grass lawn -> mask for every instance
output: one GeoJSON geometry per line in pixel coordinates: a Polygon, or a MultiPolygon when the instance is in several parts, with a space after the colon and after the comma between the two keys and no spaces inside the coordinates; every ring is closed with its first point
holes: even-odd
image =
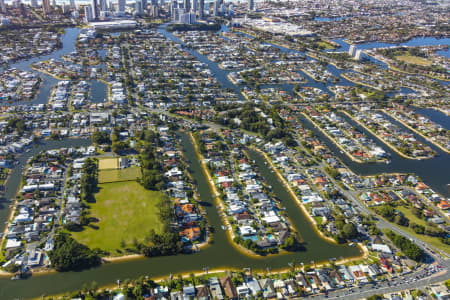
{"type": "Polygon", "coordinates": [[[337,48],[333,45],[325,41],[321,41],[317,43],[319,47],[320,46],[324,48],[322,49],[331,50],[329,49],[333,49],[337,48]]]}
{"type": "Polygon", "coordinates": [[[82,231],[71,233],[75,239],[91,248],[99,248],[108,251],[113,255],[117,255],[116,249],[120,249],[120,245],[122,240],[129,246],[131,246],[134,238],[142,241],[144,237],[152,228],[157,232],[161,232],[162,226],[158,214],[159,210],[158,205],[165,194],[159,192],[146,190],[139,184],[135,181],[128,181],[126,182],[120,182],[104,184],[99,184],[100,191],[95,195],[96,203],[91,204],[90,212],[92,217],[98,218],[98,222],[91,224],[98,228],[92,228],[88,226],[82,231]]]}
{"type": "Polygon", "coordinates": [[[112,169],[117,169],[119,166],[118,162],[118,158],[100,158],[99,161],[99,170],[112,169]]]}
{"type": "MultiPolygon", "coordinates": [[[[419,239],[443,251],[444,251],[450,255],[450,245],[447,245],[443,243],[436,237],[427,236],[427,235],[416,234],[411,228],[402,226],[396,225],[398,227],[419,239]]],[[[410,220],[410,224],[412,222],[423,226],[427,226],[426,220],[417,218],[416,216],[412,214],[411,208],[407,208],[402,206],[397,206],[395,209],[399,211],[404,214],[404,216],[410,220]]]]}
{"type": "Polygon", "coordinates": [[[319,216],[315,216],[312,218],[314,218],[318,225],[322,224],[323,220],[323,217],[319,216]]]}
{"type": "Polygon", "coordinates": [[[108,183],[122,181],[126,181],[135,180],[141,176],[141,171],[139,167],[128,167],[130,168],[111,170],[100,170],[99,173],[99,177],[98,179],[99,183],[108,183]]]}
{"type": "Polygon", "coordinates": [[[400,55],[395,57],[396,60],[402,61],[407,63],[419,65],[424,66],[428,66],[432,64],[432,62],[425,58],[414,56],[407,54],[403,54],[405,55],[400,55]]]}

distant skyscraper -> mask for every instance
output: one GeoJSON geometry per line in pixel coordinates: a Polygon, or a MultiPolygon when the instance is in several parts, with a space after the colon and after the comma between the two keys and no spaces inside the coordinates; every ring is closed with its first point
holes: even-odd
{"type": "Polygon", "coordinates": [[[189,12],[190,10],[190,0],[184,0],[183,5],[184,3],[183,9],[184,7],[185,12],[189,12]]]}
{"type": "Polygon", "coordinates": [[[33,7],[34,8],[38,6],[37,0],[31,0],[30,4],[32,8],[33,7]]]}
{"type": "Polygon", "coordinates": [[[22,17],[26,17],[27,16],[25,6],[26,5],[22,3],[21,2],[19,6],[20,10],[20,13],[22,17]]]}
{"type": "Polygon", "coordinates": [[[93,16],[92,9],[91,5],[88,5],[84,7],[85,18],[85,22],[87,23],[92,21],[93,20],[93,16]]]}
{"type": "Polygon", "coordinates": [[[97,0],[92,0],[91,5],[92,13],[92,17],[94,20],[98,19],[99,15],[100,15],[99,10],[98,4],[97,0]]]}
{"type": "Polygon", "coordinates": [[[229,5],[228,15],[230,16],[234,16],[234,5],[232,4],[229,5]]]}
{"type": "Polygon", "coordinates": [[[220,0],[215,0],[214,5],[214,16],[218,16],[219,14],[220,0]]]}
{"type": "Polygon", "coordinates": [[[3,13],[7,12],[6,11],[6,7],[5,2],[4,0],[0,0],[0,11],[3,13]]]}
{"type": "Polygon", "coordinates": [[[248,10],[249,10],[253,11],[255,7],[254,6],[254,0],[248,0],[248,10]]]}
{"type": "Polygon", "coordinates": [[[108,9],[107,5],[107,1],[105,0],[100,0],[100,10],[103,11],[107,11],[108,9]]]}
{"type": "Polygon", "coordinates": [[[180,16],[184,14],[184,8],[175,8],[172,17],[173,22],[174,21],[179,21],[180,17],[180,16]]]}
{"type": "Polygon", "coordinates": [[[362,51],[359,49],[358,49],[355,54],[355,60],[360,60],[361,58],[362,51]]]}
{"type": "Polygon", "coordinates": [[[355,45],[350,45],[349,51],[348,54],[352,57],[354,56],[356,49],[355,45]]]}
{"type": "Polygon", "coordinates": [[[151,15],[151,16],[156,18],[157,17],[159,16],[159,10],[158,5],[151,5],[150,9],[151,15]]]}
{"type": "Polygon", "coordinates": [[[196,0],[191,0],[191,11],[195,14],[197,12],[198,6],[198,1],[196,0]]]}
{"type": "Polygon", "coordinates": [[[62,10],[63,14],[69,14],[71,9],[70,6],[71,5],[63,4],[62,6],[62,10]]]}
{"type": "Polygon", "coordinates": [[[187,12],[180,15],[178,21],[179,23],[190,24],[195,24],[196,22],[196,15],[193,13],[191,12],[187,12]]]}
{"type": "Polygon", "coordinates": [[[55,10],[57,7],[56,0],[52,0],[52,6],[55,10]]]}
{"type": "Polygon", "coordinates": [[[118,12],[122,12],[121,13],[125,12],[126,0],[118,0],[118,12]]]}
{"type": "Polygon", "coordinates": [[[199,18],[202,19],[204,18],[204,14],[205,4],[204,0],[199,0],[199,18]]]}
{"type": "Polygon", "coordinates": [[[142,15],[143,13],[143,9],[142,2],[143,1],[139,0],[135,2],[135,11],[136,15],[142,15]]]}
{"type": "Polygon", "coordinates": [[[148,5],[148,1],[146,0],[141,0],[142,2],[142,6],[143,10],[146,10],[148,5]]]}
{"type": "Polygon", "coordinates": [[[70,8],[72,9],[76,9],[75,0],[70,0],[70,8]]]}
{"type": "Polygon", "coordinates": [[[43,11],[45,16],[48,16],[50,13],[51,9],[50,4],[50,0],[42,0],[43,11]]]}

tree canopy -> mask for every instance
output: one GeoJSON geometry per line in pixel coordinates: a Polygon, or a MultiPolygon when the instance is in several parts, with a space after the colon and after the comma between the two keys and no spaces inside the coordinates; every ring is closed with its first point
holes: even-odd
{"type": "Polygon", "coordinates": [[[102,263],[97,251],[90,250],[87,246],[79,243],[66,233],[60,233],[54,237],[54,249],[48,253],[52,266],[58,271],[64,271],[79,270],[97,266],[102,263]]]}

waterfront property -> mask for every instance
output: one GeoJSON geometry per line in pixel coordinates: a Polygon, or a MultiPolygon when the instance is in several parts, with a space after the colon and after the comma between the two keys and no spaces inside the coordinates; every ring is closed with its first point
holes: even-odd
{"type": "MultiPolygon", "coordinates": [[[[233,42],[222,43],[219,35],[194,32],[177,34],[186,44],[165,39],[163,27],[157,30],[142,27],[138,30],[120,34],[106,33],[92,39],[85,30],[76,51],[85,57],[89,75],[109,82],[109,104],[88,107],[82,103],[90,89],[82,82],[60,92],[69,112],[57,112],[49,106],[42,115],[43,106],[8,108],[2,126],[6,135],[3,143],[11,155],[16,142],[24,138],[56,138],[74,135],[91,136],[102,152],[112,151],[121,155],[138,154],[142,161],[142,175],[136,163],[121,170],[109,170],[106,163],[99,172],[100,190],[87,197],[85,183],[84,158],[75,160],[67,170],[69,188],[61,195],[61,216],[55,224],[66,226],[71,222],[90,221],[80,233],[98,234],[104,228],[119,227],[114,232],[133,226],[126,232],[122,231],[108,251],[113,255],[136,252],[146,235],[136,229],[134,214],[145,213],[153,217],[139,220],[153,222],[155,209],[139,206],[159,197],[141,191],[143,187],[158,190],[174,215],[164,219],[173,234],[185,249],[196,253],[107,264],[98,268],[75,274],[70,273],[33,276],[21,290],[22,282],[2,281],[2,292],[15,297],[77,288],[87,281],[96,280],[102,286],[124,277],[155,276],[211,269],[241,270],[247,267],[268,273],[267,265],[276,273],[290,265],[295,274],[296,261],[313,266],[318,262],[359,255],[362,248],[326,242],[315,229],[341,243],[356,243],[364,238],[370,252],[368,260],[334,270],[306,269],[293,280],[282,278],[278,280],[260,282],[258,278],[234,276],[236,294],[257,296],[261,290],[268,299],[274,290],[286,297],[296,297],[300,291],[315,294],[352,284],[380,280],[376,275],[398,273],[415,268],[376,227],[376,223],[353,195],[366,189],[387,201],[389,197],[376,189],[393,186],[397,190],[403,181],[426,200],[448,212],[448,203],[414,175],[403,176],[385,175],[368,178],[357,176],[340,160],[334,144],[305,130],[295,111],[303,111],[310,103],[292,103],[292,85],[283,83],[299,83],[297,90],[307,90],[309,101],[323,100],[325,106],[333,112],[345,102],[367,102],[379,111],[375,103],[393,96],[358,87],[343,90],[339,102],[328,96],[329,87],[340,75],[340,71],[322,61],[306,64],[309,70],[326,82],[306,81],[298,70],[304,60],[303,54],[264,43],[271,40],[297,47],[317,47],[321,37],[303,38],[263,35],[256,39],[232,34],[233,42]],[[209,127],[220,136],[208,136],[205,144],[214,184],[224,192],[222,197],[239,212],[220,218],[217,206],[189,139],[183,133],[175,134],[177,126],[194,132],[209,127]],[[288,246],[292,236],[298,237],[303,251],[287,251],[280,255],[256,259],[236,251],[225,234],[230,227],[248,245],[268,249],[288,246]],[[242,66],[244,78],[231,77],[253,86],[243,90],[248,99],[239,96],[239,88],[226,80],[227,68],[239,73],[242,66]],[[96,69],[88,65],[100,62],[99,54],[105,56],[105,64],[96,69]],[[172,111],[191,118],[173,119],[172,111]],[[305,209],[303,214],[287,187],[305,209]],[[199,55],[211,36],[213,43],[199,55]],[[248,101],[258,103],[258,107],[243,105],[248,101]],[[211,243],[208,247],[201,247],[204,238],[211,243]],[[260,148],[268,157],[250,149],[260,148]],[[230,57],[235,62],[226,64],[230,57]],[[259,87],[265,82],[271,85],[259,87]]],[[[350,62],[344,58],[348,74],[358,70],[371,83],[389,83],[395,91],[404,85],[419,91],[413,96],[399,96],[395,102],[424,97],[445,100],[443,91],[437,92],[441,83],[413,75],[401,78],[369,62],[350,62]]],[[[325,123],[338,139],[346,134],[365,147],[367,141],[340,119],[340,114],[324,113],[325,123]]],[[[193,282],[182,289],[162,286],[148,292],[148,296],[168,297],[169,290],[176,295],[206,297],[209,288],[193,282]]],[[[77,62],[65,51],[67,61],[55,64],[64,73],[77,62]]],[[[406,143],[415,137],[406,130],[393,130],[390,135],[399,135],[406,143]]],[[[389,171],[378,164],[364,165],[354,170],[389,171]]],[[[444,156],[430,159],[430,166],[446,161],[444,156]]],[[[430,218],[435,224],[445,226],[438,217],[440,210],[430,218]]],[[[93,147],[82,152],[80,156],[96,155],[93,147]]],[[[418,161],[410,161],[412,168],[424,170],[418,161]]],[[[95,240],[105,244],[110,231],[95,240]]],[[[327,63],[334,64],[340,56],[337,52],[327,63]]],[[[422,146],[414,141],[414,150],[426,151],[422,146]]],[[[223,287],[232,290],[228,280],[224,280],[223,287]]],[[[345,156],[339,156],[350,166],[355,167],[345,156]]],[[[23,219],[33,214],[22,209],[23,219]]],[[[69,162],[60,157],[56,160],[62,165],[69,162]]],[[[349,81],[339,78],[343,85],[352,85],[349,81]]],[[[149,229],[142,222],[140,230],[149,229]]],[[[31,252],[31,262],[38,256],[31,252]]],[[[24,262],[21,255],[15,261],[24,262]]]]}
{"type": "Polygon", "coordinates": [[[359,107],[354,106],[350,112],[351,117],[361,125],[367,128],[387,145],[396,151],[401,155],[407,158],[414,159],[427,159],[431,158],[436,154],[431,147],[417,139],[412,133],[401,128],[389,120],[380,112],[371,110],[369,106],[359,107]]]}

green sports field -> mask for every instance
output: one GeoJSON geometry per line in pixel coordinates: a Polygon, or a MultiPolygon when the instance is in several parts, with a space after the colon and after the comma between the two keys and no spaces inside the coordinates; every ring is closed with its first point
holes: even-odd
{"type": "Polygon", "coordinates": [[[121,181],[126,181],[135,180],[141,176],[141,171],[139,167],[128,167],[130,168],[120,169],[115,169],[101,170],[99,171],[99,175],[98,182],[101,183],[109,183],[121,181]]]}
{"type": "Polygon", "coordinates": [[[158,204],[165,195],[161,192],[145,190],[140,184],[135,181],[125,181],[121,182],[99,184],[100,191],[95,195],[96,203],[91,204],[90,213],[91,217],[96,217],[100,221],[92,223],[95,228],[88,226],[81,232],[73,232],[72,234],[75,239],[91,248],[99,248],[107,251],[114,255],[120,255],[115,249],[120,249],[122,239],[127,246],[131,246],[134,238],[142,241],[145,235],[152,229],[159,233],[162,229],[162,225],[159,219],[158,212],[158,204]]]}
{"type": "Polygon", "coordinates": [[[112,169],[117,169],[119,166],[118,158],[99,158],[99,170],[112,169]]]}
{"type": "Polygon", "coordinates": [[[419,65],[424,66],[429,66],[433,63],[431,61],[425,58],[414,56],[407,54],[403,54],[405,55],[400,55],[395,57],[396,60],[402,61],[407,63],[419,65]]]}

